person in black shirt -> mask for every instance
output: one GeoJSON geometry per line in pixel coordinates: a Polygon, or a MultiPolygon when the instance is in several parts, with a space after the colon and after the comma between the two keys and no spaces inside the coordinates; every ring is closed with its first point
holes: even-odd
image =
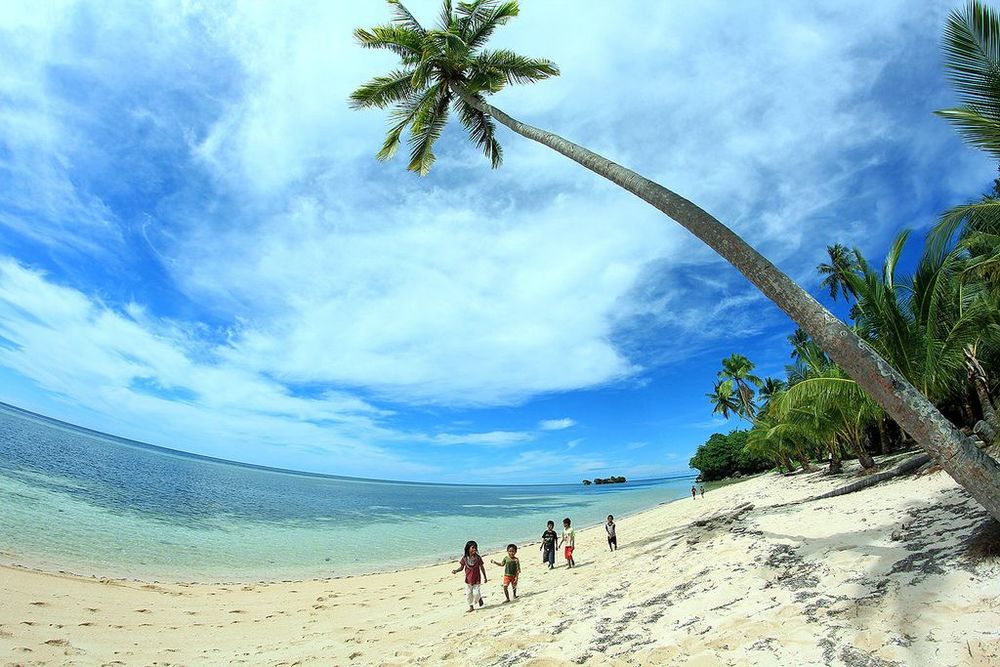
{"type": "Polygon", "coordinates": [[[554,521],[547,521],[547,529],[542,535],[542,541],[539,549],[543,552],[543,564],[548,563],[549,569],[554,569],[557,533],[554,530],[554,521]]]}

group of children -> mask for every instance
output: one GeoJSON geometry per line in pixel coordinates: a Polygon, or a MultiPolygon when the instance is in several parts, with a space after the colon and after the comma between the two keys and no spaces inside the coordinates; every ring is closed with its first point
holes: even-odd
{"type": "MultiPolygon", "coordinates": [[[[463,557],[460,559],[458,568],[451,570],[453,574],[464,572],[469,613],[474,611],[477,603],[481,608],[484,604],[480,586],[488,582],[484,559],[478,553],[478,543],[470,540],[466,543],[463,557]]],[[[574,567],[575,531],[572,527],[571,519],[567,517],[563,521],[564,530],[557,544],[558,534],[554,531],[554,521],[547,521],[547,527],[541,537],[542,564],[548,564],[548,569],[554,569],[556,549],[563,548],[568,569],[574,567]]],[[[502,586],[506,603],[517,597],[517,583],[521,568],[517,553],[518,547],[514,544],[508,544],[506,550],[507,554],[502,561],[490,560],[493,564],[504,568],[502,586]]],[[[617,550],[616,528],[613,515],[608,515],[605,526],[609,550],[617,550]]]]}

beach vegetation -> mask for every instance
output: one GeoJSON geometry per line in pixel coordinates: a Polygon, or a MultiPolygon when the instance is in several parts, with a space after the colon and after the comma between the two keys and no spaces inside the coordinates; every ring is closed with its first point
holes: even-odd
{"type": "MultiPolygon", "coordinates": [[[[840,320],[724,224],[689,200],[639,174],[558,135],[521,122],[489,103],[486,98],[511,84],[536,82],[560,74],[555,64],[545,59],[526,57],[504,49],[488,50],[485,45],[495,31],[520,12],[516,1],[478,0],[456,3],[445,0],[435,27],[425,29],[399,0],[389,0],[392,22],[353,33],[362,47],[388,50],[399,57],[401,66],[358,87],[349,98],[353,108],[390,108],[390,127],[377,159],[388,160],[398,151],[403,131],[409,131],[410,158],[408,169],[425,176],[434,164],[433,148],[453,110],[495,169],[502,163],[502,150],[496,138],[496,121],[524,137],[548,147],[632,193],[673,219],[728,261],[790,317],[797,325],[907,433],[996,518],[1000,519],[1000,467],[938,410],[926,393],[917,389],[853,327],[840,320]]],[[[959,81],[973,94],[972,111],[978,99],[997,100],[994,73],[1000,63],[996,16],[974,3],[966,13],[954,13],[948,27],[956,33],[957,48],[968,62],[961,65],[959,81]]],[[[724,393],[728,381],[739,410],[746,413],[750,404],[744,394],[751,381],[721,376],[719,390],[724,393]]],[[[980,131],[983,124],[969,112],[960,117],[966,132],[980,131]]],[[[851,266],[836,267],[837,279],[851,266]]],[[[991,122],[995,110],[979,114],[991,122]]]]}
{"type": "Polygon", "coordinates": [[[765,456],[761,456],[746,446],[749,430],[734,430],[726,434],[715,433],[711,435],[707,441],[699,447],[689,463],[690,467],[699,470],[702,481],[713,481],[731,477],[737,474],[744,475],[755,474],[773,468],[771,460],[765,456]]]}

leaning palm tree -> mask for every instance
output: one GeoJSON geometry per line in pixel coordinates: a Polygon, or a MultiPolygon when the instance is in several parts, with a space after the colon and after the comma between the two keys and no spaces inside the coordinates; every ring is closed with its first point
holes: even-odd
{"type": "Polygon", "coordinates": [[[1000,519],[1000,466],[981,451],[853,332],[780,270],[726,226],[692,202],[637,173],[557,135],[520,122],[487,102],[487,98],[510,84],[535,82],[558,74],[558,68],[546,59],[525,57],[504,49],[490,50],[484,47],[494,31],[519,13],[517,1],[474,0],[453,5],[451,0],[445,0],[436,27],[426,30],[399,0],[389,0],[393,17],[389,24],[354,31],[362,47],[388,50],[400,57],[400,67],[357,88],[349,99],[353,108],[391,108],[392,123],[378,157],[387,160],[398,150],[403,132],[409,127],[410,169],[425,175],[434,163],[433,144],[440,136],[452,109],[495,168],[501,164],[502,152],[496,138],[494,120],[529,139],[545,145],[629,191],[675,220],[726,259],[797,323],[905,429],[996,518],[1000,519]]]}

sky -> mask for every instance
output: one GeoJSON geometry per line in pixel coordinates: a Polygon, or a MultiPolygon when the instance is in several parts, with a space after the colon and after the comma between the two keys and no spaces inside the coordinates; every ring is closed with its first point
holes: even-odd
{"type": "MultiPolygon", "coordinates": [[[[710,435],[746,425],[714,415],[707,399],[722,359],[735,351],[752,358],[760,375],[783,376],[793,324],[727,264],[664,215],[552,151],[499,128],[505,163],[494,171],[453,120],[438,144],[433,172],[422,178],[406,170],[405,147],[391,163],[375,161],[388,121],[385,112],[349,110],[347,96],[360,84],[397,66],[391,54],[360,49],[351,31],[390,20],[384,2],[15,1],[0,6],[0,401],[99,431],[208,456],[297,470],[386,479],[467,483],[573,482],[611,475],[649,478],[687,472],[690,456],[710,435]]],[[[958,104],[943,72],[940,35],[952,2],[622,2],[523,0],[519,17],[497,32],[489,45],[555,61],[560,77],[502,91],[490,101],[518,119],[560,134],[665,185],[710,211],[841,316],[844,311],[820,291],[816,268],[834,242],[858,247],[877,264],[900,229],[915,229],[914,251],[940,211],[989,191],[996,168],[932,111],[958,104]]],[[[435,21],[439,3],[415,0],[406,4],[425,25],[435,21]]]]}

